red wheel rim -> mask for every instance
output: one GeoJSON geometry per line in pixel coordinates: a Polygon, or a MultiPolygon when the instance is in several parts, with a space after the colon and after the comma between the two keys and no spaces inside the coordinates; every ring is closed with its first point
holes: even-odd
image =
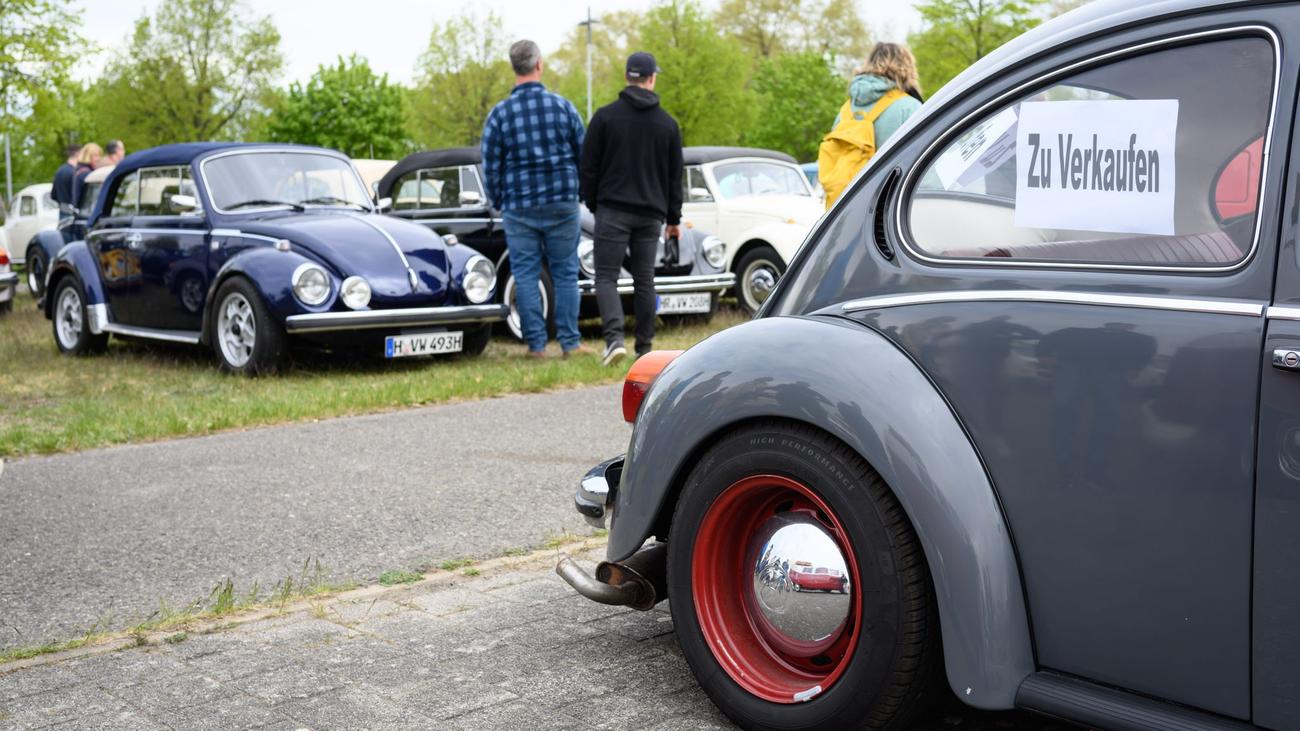
{"type": "MultiPolygon", "coordinates": [[[[861,592],[858,567],[844,528],[828,504],[809,487],[783,476],[759,475],[742,479],[724,490],[709,508],[697,532],[692,561],[692,587],[696,614],[704,639],[719,664],[735,682],[751,694],[768,701],[787,704],[808,701],[830,688],[844,672],[856,647],[861,626],[861,592]],[[814,544],[805,542],[802,549],[786,549],[798,537],[820,531],[841,555],[848,588],[841,604],[825,604],[831,611],[821,611],[812,600],[836,595],[834,588],[793,590],[789,561],[781,562],[779,554],[793,550],[811,551],[814,544]],[[770,598],[783,596],[789,606],[777,613],[770,598]],[[805,613],[818,620],[805,627],[805,613]]],[[[816,546],[824,554],[829,543],[816,537],[816,546]]],[[[845,591],[844,581],[830,581],[845,591]]],[[[814,561],[795,561],[811,567],[814,561]]]]}

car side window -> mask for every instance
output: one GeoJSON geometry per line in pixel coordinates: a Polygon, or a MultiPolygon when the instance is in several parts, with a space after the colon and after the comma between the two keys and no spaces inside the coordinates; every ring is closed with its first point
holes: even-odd
{"type": "MultiPolygon", "coordinates": [[[[394,187],[394,210],[418,210],[460,208],[459,196],[462,186],[462,181],[467,177],[458,166],[414,171],[399,178],[394,187]]],[[[477,177],[473,182],[477,188],[477,177]]]]}
{"type": "Polygon", "coordinates": [[[683,176],[683,201],[688,202],[713,202],[713,197],[709,190],[703,170],[699,165],[686,167],[683,176]]]}
{"type": "Polygon", "coordinates": [[[139,198],[138,216],[164,216],[178,214],[171,207],[171,197],[184,194],[185,180],[182,167],[161,167],[140,169],[139,198]]]}
{"type": "Polygon", "coordinates": [[[34,197],[30,196],[20,196],[19,215],[22,216],[32,216],[36,215],[36,201],[34,197]]]}
{"type": "Polygon", "coordinates": [[[1275,56],[1270,42],[1260,37],[1244,37],[1173,47],[1124,58],[1071,75],[982,115],[922,164],[922,173],[903,202],[910,241],[927,256],[961,259],[987,258],[1047,262],[1169,267],[1227,267],[1245,260],[1254,245],[1262,173],[1263,139],[1269,127],[1275,56]]]}
{"type": "MultiPolygon", "coordinates": [[[[139,200],[139,171],[135,171],[120,180],[110,208],[105,214],[110,217],[120,217],[137,215],[139,200]]],[[[90,191],[85,192],[87,208],[93,208],[94,200],[98,193],[93,197],[89,195],[90,191]]]]}

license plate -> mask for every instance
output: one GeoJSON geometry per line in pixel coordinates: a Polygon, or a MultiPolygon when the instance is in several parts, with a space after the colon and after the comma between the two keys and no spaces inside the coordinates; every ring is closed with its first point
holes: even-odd
{"type": "Polygon", "coordinates": [[[385,338],[385,358],[392,358],[460,352],[463,348],[463,332],[459,331],[389,336],[385,338]]]}
{"type": "Polygon", "coordinates": [[[661,314],[683,314],[706,313],[711,310],[711,293],[700,293],[668,294],[659,296],[657,312],[661,314]]]}

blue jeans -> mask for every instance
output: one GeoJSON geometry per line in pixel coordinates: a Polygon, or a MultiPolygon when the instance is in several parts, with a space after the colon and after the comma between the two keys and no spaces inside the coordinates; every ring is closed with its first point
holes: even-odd
{"type": "Polygon", "coordinates": [[[549,268],[555,292],[554,305],[557,339],[565,352],[578,348],[581,342],[577,321],[580,299],[577,282],[579,267],[577,250],[580,234],[579,206],[575,201],[508,210],[503,215],[510,267],[516,282],[515,297],[524,339],[531,351],[544,350],[548,339],[539,286],[541,267],[544,259],[549,268]]]}

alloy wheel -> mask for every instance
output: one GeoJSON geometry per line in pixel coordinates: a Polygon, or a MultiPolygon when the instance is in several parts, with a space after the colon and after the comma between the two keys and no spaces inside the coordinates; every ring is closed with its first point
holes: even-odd
{"type": "Polygon", "coordinates": [[[55,310],[56,332],[60,343],[65,350],[71,350],[75,348],[81,336],[84,325],[84,311],[80,294],[75,287],[65,287],[60,294],[55,310]]]}
{"type": "Polygon", "coordinates": [[[249,301],[239,292],[232,292],[222,302],[219,309],[217,323],[217,337],[222,354],[231,367],[241,368],[247,364],[251,358],[256,344],[257,326],[255,313],[249,301]]]}

